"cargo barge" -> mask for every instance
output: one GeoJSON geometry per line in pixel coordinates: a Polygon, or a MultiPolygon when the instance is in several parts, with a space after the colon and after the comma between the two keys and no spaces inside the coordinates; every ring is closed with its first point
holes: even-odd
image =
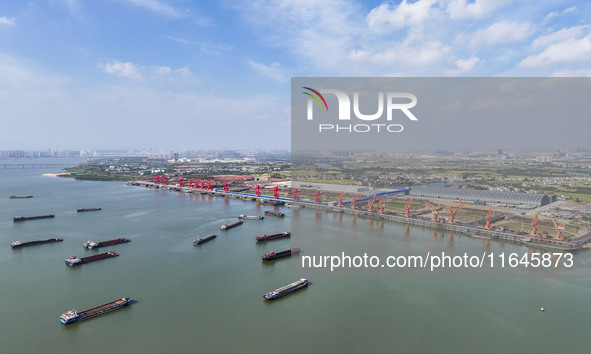
{"type": "Polygon", "coordinates": [[[199,245],[212,240],[216,238],[218,236],[214,234],[211,234],[204,237],[196,239],[193,243],[195,245],[199,245]]]}
{"type": "Polygon", "coordinates": [[[260,201],[260,203],[264,205],[277,206],[281,206],[285,205],[285,201],[276,200],[265,199],[260,201]]]}
{"type": "Polygon", "coordinates": [[[265,234],[258,236],[255,238],[257,242],[267,241],[272,240],[289,237],[291,236],[291,232],[283,232],[281,233],[269,235],[265,234]]]}
{"type": "Polygon", "coordinates": [[[122,237],[117,239],[107,241],[99,242],[94,241],[90,240],[83,243],[83,247],[89,249],[93,249],[108,246],[122,243],[126,243],[130,242],[130,240],[126,238],[122,237]]]}
{"type": "Polygon", "coordinates": [[[103,209],[101,208],[80,208],[82,209],[77,209],[77,212],[84,212],[95,211],[99,211],[103,209]]]}
{"type": "Polygon", "coordinates": [[[30,195],[13,195],[8,198],[10,199],[24,199],[31,198],[34,196],[30,195]]]}
{"type": "Polygon", "coordinates": [[[225,224],[221,225],[220,229],[223,230],[228,230],[232,228],[236,227],[242,224],[243,224],[243,220],[239,220],[228,224],[225,224]]]}
{"type": "Polygon", "coordinates": [[[60,322],[63,324],[68,324],[88,319],[126,306],[133,300],[130,298],[126,297],[114,301],[79,313],[74,309],[71,310],[65,313],[60,316],[60,322]]]}
{"type": "Polygon", "coordinates": [[[268,292],[263,296],[265,300],[274,300],[292,293],[308,286],[309,282],[307,279],[301,279],[294,282],[270,292],[268,292]]]}
{"type": "Polygon", "coordinates": [[[264,216],[254,215],[255,216],[250,216],[242,214],[238,216],[238,218],[243,219],[251,219],[260,220],[264,219],[264,216]]]}
{"type": "Polygon", "coordinates": [[[16,241],[12,242],[11,245],[12,248],[17,248],[31,246],[45,244],[49,243],[60,242],[64,240],[61,238],[51,238],[46,240],[30,241],[26,242],[16,241]]]}
{"type": "Polygon", "coordinates": [[[265,211],[265,215],[280,217],[284,217],[285,215],[284,213],[277,211],[265,211]]]}
{"type": "Polygon", "coordinates": [[[269,261],[291,256],[300,253],[301,249],[299,248],[295,248],[287,250],[276,253],[272,251],[263,255],[262,258],[263,261],[269,261]]]}
{"type": "Polygon", "coordinates": [[[79,258],[75,256],[71,256],[66,259],[65,263],[70,266],[75,266],[95,261],[104,259],[118,256],[119,254],[115,252],[111,251],[111,252],[104,253],[87,257],[79,258]]]}
{"type": "Polygon", "coordinates": [[[18,222],[30,220],[44,219],[47,218],[53,218],[56,216],[54,215],[43,215],[39,216],[33,216],[29,217],[19,216],[14,217],[13,220],[14,222],[18,222]]]}

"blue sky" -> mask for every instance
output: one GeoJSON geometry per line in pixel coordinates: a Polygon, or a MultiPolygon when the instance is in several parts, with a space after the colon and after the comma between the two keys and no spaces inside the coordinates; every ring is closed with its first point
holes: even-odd
{"type": "Polygon", "coordinates": [[[290,145],[290,76],[591,76],[591,5],[588,1],[426,0],[413,1],[291,0],[246,1],[134,0],[79,1],[75,0],[47,0],[43,1],[3,1],[0,5],[0,149],[99,149],[120,148],[168,150],[215,148],[237,148],[288,149],[290,145]]]}

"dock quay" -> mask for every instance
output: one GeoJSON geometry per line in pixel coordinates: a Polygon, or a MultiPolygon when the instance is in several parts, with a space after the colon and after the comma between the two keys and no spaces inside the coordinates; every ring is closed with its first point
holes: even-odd
{"type": "MultiPolygon", "coordinates": [[[[407,217],[400,215],[379,213],[353,209],[349,207],[340,207],[326,203],[316,203],[312,201],[295,201],[290,198],[277,198],[289,203],[291,207],[304,207],[329,212],[342,213],[375,220],[382,220],[460,233],[471,237],[497,239],[520,244],[531,247],[554,250],[572,251],[580,248],[591,242],[591,233],[578,237],[562,241],[558,240],[534,238],[526,234],[521,235],[515,232],[494,230],[486,230],[473,224],[466,224],[458,223],[452,224],[433,221],[415,216],[407,217]]],[[[187,193],[216,195],[216,196],[261,202],[273,198],[272,196],[262,195],[257,197],[252,194],[233,192],[225,192],[215,189],[201,189],[175,186],[171,185],[160,185],[153,182],[136,180],[128,182],[128,185],[159,189],[165,188],[169,190],[187,193]]]]}

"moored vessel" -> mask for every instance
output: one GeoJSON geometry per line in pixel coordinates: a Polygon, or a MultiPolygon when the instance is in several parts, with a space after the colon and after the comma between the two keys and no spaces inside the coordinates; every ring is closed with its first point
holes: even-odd
{"type": "Polygon", "coordinates": [[[263,296],[265,300],[272,300],[277,299],[284,296],[308,286],[309,281],[303,278],[299,280],[282,287],[270,292],[268,292],[263,296]]]}
{"type": "Polygon", "coordinates": [[[8,198],[11,199],[24,199],[31,198],[34,196],[30,195],[12,195],[8,198]]]}
{"type": "Polygon", "coordinates": [[[60,322],[63,324],[68,324],[84,320],[115,310],[128,305],[132,300],[131,298],[125,297],[103,305],[87,310],[78,313],[75,309],[73,309],[65,313],[60,316],[60,322]]]}
{"type": "Polygon", "coordinates": [[[30,220],[44,219],[47,218],[53,218],[56,216],[54,215],[43,215],[39,216],[30,216],[32,217],[18,216],[14,217],[13,220],[14,222],[18,222],[30,220]]]}
{"type": "Polygon", "coordinates": [[[275,206],[281,206],[285,204],[285,201],[269,199],[264,199],[260,201],[261,204],[275,206]]]}
{"type": "Polygon", "coordinates": [[[243,219],[251,219],[260,220],[264,219],[264,216],[255,215],[251,216],[245,215],[246,214],[242,214],[238,216],[238,218],[243,219]]]}
{"type": "Polygon", "coordinates": [[[287,250],[276,253],[272,251],[267,253],[262,256],[262,260],[265,261],[269,261],[291,256],[300,253],[301,249],[299,248],[295,248],[287,250]]]}
{"type": "Polygon", "coordinates": [[[285,214],[283,212],[277,211],[265,211],[265,215],[280,217],[284,217],[285,214]]]}
{"type": "Polygon", "coordinates": [[[83,247],[89,249],[93,249],[108,246],[117,244],[130,242],[130,240],[126,238],[122,237],[117,239],[107,241],[99,242],[89,240],[83,243],[83,247]]]}
{"type": "Polygon", "coordinates": [[[15,241],[11,243],[11,247],[14,248],[24,247],[37,245],[49,243],[60,242],[64,240],[61,238],[51,238],[46,240],[29,241],[27,242],[15,241]]]}
{"type": "Polygon", "coordinates": [[[243,224],[243,220],[239,220],[228,224],[225,224],[221,225],[220,229],[223,230],[228,230],[235,227],[240,225],[243,224]]]}
{"type": "Polygon", "coordinates": [[[99,211],[103,209],[101,208],[80,208],[82,209],[77,209],[77,212],[84,212],[95,211],[99,211]]]}
{"type": "Polygon", "coordinates": [[[212,240],[216,238],[218,236],[214,234],[210,234],[210,235],[205,236],[201,238],[196,239],[193,243],[195,245],[199,245],[212,240]]]}
{"type": "Polygon", "coordinates": [[[265,234],[258,236],[255,238],[257,242],[259,242],[273,240],[282,238],[289,237],[291,236],[291,232],[281,232],[283,233],[279,233],[270,235],[265,234]]]}
{"type": "Polygon", "coordinates": [[[71,256],[66,259],[65,262],[68,266],[75,266],[95,261],[104,259],[118,256],[119,254],[115,252],[111,251],[111,252],[104,253],[87,257],[80,258],[76,256],[71,256]]]}

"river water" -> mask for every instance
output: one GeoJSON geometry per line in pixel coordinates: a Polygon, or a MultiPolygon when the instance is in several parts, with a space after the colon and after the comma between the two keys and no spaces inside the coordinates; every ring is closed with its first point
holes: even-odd
{"type": "Polygon", "coordinates": [[[272,208],[249,202],[206,195],[193,195],[128,186],[119,182],[78,181],[41,175],[58,171],[54,168],[0,169],[0,352],[72,352],[81,350],[92,353],[151,352],[405,352],[589,352],[591,338],[587,334],[591,312],[588,301],[591,296],[591,257],[589,251],[574,252],[575,268],[533,272],[525,267],[452,270],[432,272],[421,269],[389,270],[320,270],[301,267],[302,255],[396,255],[423,255],[427,252],[471,255],[531,252],[522,246],[474,239],[461,235],[310,210],[281,208],[286,218],[266,217],[263,221],[247,220],[244,225],[228,231],[219,231],[220,224],[236,220],[237,214],[261,215],[272,208]],[[59,315],[73,308],[85,310],[122,297],[131,297],[137,301],[131,306],[79,323],[66,326],[59,324],[59,315]],[[274,302],[263,302],[262,294],[306,276],[312,283],[308,288],[274,302]],[[114,250],[121,256],[69,268],[63,260],[70,255],[84,256],[114,250]],[[263,253],[288,249],[292,244],[304,250],[301,256],[264,265],[260,258],[263,253]],[[82,243],[89,239],[100,241],[125,236],[133,241],[93,251],[82,249],[82,243]],[[43,239],[62,236],[63,242],[11,250],[9,242],[43,239]],[[293,238],[258,244],[253,240],[257,234],[293,230],[293,238]],[[14,223],[13,216],[55,214],[55,218],[14,223]],[[196,248],[191,241],[214,232],[218,238],[196,248]],[[76,213],[76,208],[102,207],[99,212],[76,213]],[[30,199],[7,199],[16,194],[35,195],[30,199]]]}

